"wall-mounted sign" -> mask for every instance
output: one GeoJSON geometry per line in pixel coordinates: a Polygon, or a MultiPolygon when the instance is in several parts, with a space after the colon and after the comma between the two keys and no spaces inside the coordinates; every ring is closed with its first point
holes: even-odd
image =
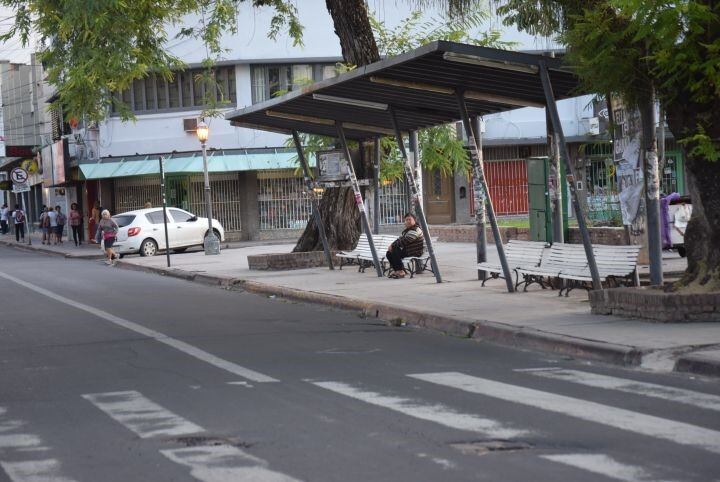
{"type": "Polygon", "coordinates": [[[317,152],[319,176],[318,180],[322,182],[327,181],[343,181],[348,179],[349,175],[349,171],[343,152],[338,150],[331,151],[317,152]]]}

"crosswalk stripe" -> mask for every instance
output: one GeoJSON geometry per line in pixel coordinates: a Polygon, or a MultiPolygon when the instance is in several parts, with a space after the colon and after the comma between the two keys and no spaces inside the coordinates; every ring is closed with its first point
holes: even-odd
{"type": "Polygon", "coordinates": [[[667,386],[609,376],[588,372],[566,369],[550,368],[542,370],[540,369],[529,372],[533,375],[545,378],[561,380],[593,387],[616,390],[695,406],[701,408],[720,411],[720,397],[700,392],[667,386]]]}
{"type": "Polygon", "coordinates": [[[612,479],[627,482],[672,482],[668,480],[660,479],[654,475],[649,473],[645,468],[633,465],[623,464],[604,454],[561,454],[559,455],[542,455],[541,458],[567,465],[590,472],[602,475],[612,479]]]}
{"type": "Polygon", "coordinates": [[[137,391],[124,391],[81,395],[112,418],[119,422],[142,438],[161,436],[175,436],[199,433],[205,431],[199,426],[186,420],[146,398],[137,391]]]}
{"type": "Polygon", "coordinates": [[[4,462],[0,461],[0,465],[12,482],[74,482],[73,479],[66,478],[60,474],[60,464],[58,460],[54,459],[46,459],[42,460],[37,460],[13,462],[4,462]]]}
{"type": "Polygon", "coordinates": [[[363,390],[341,382],[317,382],[309,381],[316,386],[374,405],[386,408],[420,419],[437,423],[455,429],[478,433],[491,438],[509,439],[529,435],[529,431],[512,428],[504,425],[498,421],[478,416],[473,414],[461,413],[441,404],[429,404],[415,400],[393,396],[383,395],[375,392],[363,390]]]}
{"type": "Polygon", "coordinates": [[[295,482],[299,480],[267,468],[267,462],[251,455],[235,447],[223,445],[218,446],[206,446],[161,450],[162,454],[173,462],[190,467],[192,476],[196,479],[205,482],[249,481],[268,482],[295,482]]]}
{"type": "Polygon", "coordinates": [[[59,295],[36,285],[19,279],[0,271],[0,277],[62,303],[75,308],[89,313],[100,318],[174,348],[179,351],[238,376],[256,382],[277,382],[279,380],[223,359],[182,341],[170,337],[160,332],[145,327],[139,324],[111,314],[99,309],[59,295]]]}
{"type": "Polygon", "coordinates": [[[566,415],[591,422],[602,424],[648,436],[654,437],[685,445],[696,447],[716,453],[720,453],[720,432],[684,423],[566,396],[518,386],[472,376],[457,372],[441,372],[407,375],[412,378],[473,393],[500,399],[566,415]]]}
{"type": "Polygon", "coordinates": [[[3,458],[0,462],[0,467],[7,475],[12,482],[75,482],[61,475],[59,461],[51,458],[43,459],[31,459],[34,454],[48,452],[51,448],[44,444],[41,438],[31,433],[11,433],[26,425],[22,420],[6,419],[7,409],[0,406],[0,454],[3,458]]]}
{"type": "MultiPolygon", "coordinates": [[[[263,482],[293,482],[297,480],[278,472],[269,469],[266,461],[234,447],[226,445],[211,445],[159,450],[161,454],[176,463],[190,467],[192,476],[203,482],[225,482],[231,480],[243,480],[263,482]]],[[[81,395],[107,414],[142,438],[198,434],[207,431],[203,428],[164,408],[135,391],[122,391],[81,395]]]]}

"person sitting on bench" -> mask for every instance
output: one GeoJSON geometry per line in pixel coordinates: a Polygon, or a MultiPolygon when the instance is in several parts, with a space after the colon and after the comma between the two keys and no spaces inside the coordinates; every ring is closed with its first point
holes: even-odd
{"type": "Polygon", "coordinates": [[[400,237],[391,244],[386,254],[386,257],[391,266],[389,277],[397,279],[405,277],[405,271],[402,259],[408,257],[422,256],[424,248],[424,242],[422,230],[417,224],[415,216],[408,212],[404,217],[405,228],[400,237]]]}

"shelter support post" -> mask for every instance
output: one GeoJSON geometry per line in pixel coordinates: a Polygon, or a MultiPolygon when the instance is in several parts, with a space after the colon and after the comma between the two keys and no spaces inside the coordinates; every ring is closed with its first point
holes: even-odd
{"type": "Polygon", "coordinates": [[[602,288],[601,282],[592,246],[583,211],[578,198],[572,166],[566,141],[560,120],[554,95],[547,66],[544,60],[539,61],[539,72],[546,100],[547,110],[550,116],[554,131],[559,141],[560,155],[564,160],[566,176],[568,182],[573,208],[576,214],[578,225],[581,235],[592,279],[593,289],[597,290],[602,288]]]}
{"type": "Polygon", "coordinates": [[[373,203],[373,234],[379,234],[380,224],[380,171],[381,151],[380,138],[376,137],[374,140],[373,173],[374,190],[373,203]]]}
{"type": "Polygon", "coordinates": [[[467,135],[473,164],[473,171],[475,182],[479,182],[482,187],[487,215],[489,217],[497,250],[500,260],[508,292],[514,292],[514,285],[512,275],[505,253],[491,198],[490,197],[484,172],[484,167],[482,163],[482,155],[479,151],[477,142],[474,134],[474,130],[470,120],[465,101],[464,93],[461,89],[457,89],[456,93],[461,119],[467,135]]]}
{"type": "MultiPolygon", "coordinates": [[[[417,194],[416,202],[421,205],[423,201],[422,176],[422,171],[420,168],[420,153],[418,131],[413,130],[408,133],[408,142],[410,150],[413,154],[413,158],[411,164],[417,185],[417,194]]],[[[412,199],[409,200],[411,201],[408,205],[411,211],[413,211],[413,206],[412,199]]],[[[410,196],[410,189],[407,194],[410,196]]]]}
{"type": "MultiPolygon", "coordinates": [[[[477,176],[473,176],[473,196],[475,207],[475,212],[477,236],[476,245],[477,263],[487,262],[486,216],[485,201],[485,192],[477,176]]],[[[477,141],[478,162],[482,165],[484,160],[482,143],[483,139],[481,125],[482,121],[478,115],[474,120],[473,125],[475,129],[475,138],[477,141]]],[[[487,272],[479,269],[478,274],[478,279],[484,282],[487,278],[487,272]]]]}
{"type": "Polygon", "coordinates": [[[359,209],[363,229],[367,237],[378,278],[383,276],[383,271],[373,239],[366,210],[365,209],[361,191],[358,183],[343,126],[341,122],[337,120],[336,125],[338,136],[341,143],[348,167],[348,170],[357,208],[359,209]]]}
{"type": "Polygon", "coordinates": [[[297,131],[293,130],[292,134],[297,153],[303,169],[304,176],[304,180],[308,194],[311,198],[313,215],[318,229],[326,259],[330,270],[334,269],[332,258],[327,239],[323,221],[321,216],[318,199],[313,188],[313,184],[308,163],[303,150],[302,144],[297,131]]]}
{"type": "Polygon", "coordinates": [[[407,180],[412,194],[412,200],[416,205],[415,213],[420,223],[430,259],[433,272],[437,283],[442,283],[442,277],[436,259],[431,239],[422,204],[420,200],[418,185],[415,178],[414,168],[409,161],[408,155],[404,143],[401,131],[396,117],[394,109],[390,106],[389,111],[396,137],[397,143],[403,158],[405,174],[407,180]]]}
{"type": "Polygon", "coordinates": [[[549,110],[546,106],[546,126],[548,143],[549,163],[551,167],[549,171],[553,177],[552,181],[555,187],[552,191],[551,201],[552,213],[552,243],[564,243],[564,224],[562,190],[563,177],[561,173],[560,152],[558,137],[554,130],[552,121],[549,114],[549,110]]]}

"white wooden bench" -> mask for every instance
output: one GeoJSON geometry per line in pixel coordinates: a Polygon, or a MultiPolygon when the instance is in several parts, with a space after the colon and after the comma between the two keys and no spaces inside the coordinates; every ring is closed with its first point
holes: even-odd
{"type": "MultiPolygon", "coordinates": [[[[363,272],[369,266],[373,265],[373,259],[368,238],[366,234],[361,234],[356,247],[351,251],[346,252],[342,251],[336,254],[336,257],[340,258],[340,269],[345,265],[358,264],[358,272],[363,272]]],[[[397,238],[391,235],[374,235],[372,236],[378,258],[384,268],[384,259],[390,244],[397,238]]]]}
{"type": "Polygon", "coordinates": [[[548,255],[544,257],[539,265],[519,266],[515,268],[518,278],[516,285],[516,289],[523,284],[523,291],[527,291],[527,287],[534,283],[538,283],[544,290],[547,287],[553,287],[553,280],[558,278],[560,273],[565,269],[576,270],[581,270],[587,266],[583,245],[568,244],[562,243],[554,243],[551,247],[548,255]]]}
{"type": "MultiPolygon", "coordinates": [[[[540,265],[542,259],[543,251],[547,244],[541,241],[532,241],[510,240],[504,247],[509,269],[514,272],[518,267],[536,267],[540,265]]],[[[478,271],[484,271],[490,275],[483,280],[482,287],[490,279],[504,278],[502,266],[498,263],[482,262],[477,265],[478,271]]]]}
{"type": "MultiPolygon", "coordinates": [[[[630,285],[639,286],[639,278],[637,270],[637,260],[641,246],[637,245],[593,245],[593,250],[600,278],[608,286],[630,285]]],[[[558,277],[566,282],[559,292],[561,293],[564,289],[566,297],[574,287],[581,287],[587,289],[592,289],[592,279],[587,261],[585,266],[582,270],[570,269],[563,269],[558,277]]]]}
{"type": "Polygon", "coordinates": [[[410,277],[413,278],[415,274],[418,274],[427,271],[434,273],[432,267],[428,267],[428,263],[430,262],[430,255],[424,254],[418,257],[406,257],[402,259],[403,265],[405,271],[410,273],[410,277]]]}
{"type": "MultiPolygon", "coordinates": [[[[524,266],[517,268],[518,278],[523,277],[516,283],[516,288],[523,284],[526,292],[528,286],[534,283],[539,283],[544,289],[546,284],[552,288],[555,278],[563,281],[559,295],[565,291],[566,296],[576,287],[592,288],[592,278],[583,244],[576,244],[554,243],[551,248],[549,255],[541,262],[540,266],[524,266]]],[[[637,257],[641,246],[631,245],[616,246],[612,245],[592,245],[600,278],[607,284],[616,285],[620,283],[640,285],[637,275],[637,257]]]]}

